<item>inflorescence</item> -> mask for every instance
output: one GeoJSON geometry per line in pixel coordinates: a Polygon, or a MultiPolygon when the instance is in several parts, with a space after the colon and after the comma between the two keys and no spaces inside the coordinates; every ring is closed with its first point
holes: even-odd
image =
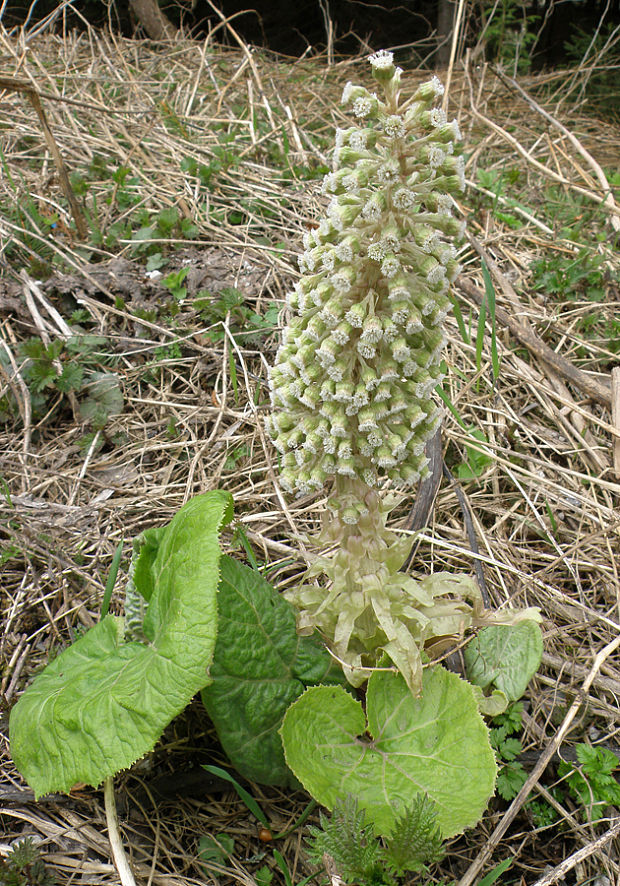
{"type": "MultiPolygon", "coordinates": [[[[286,491],[304,494],[321,489],[330,477],[352,478],[374,488],[389,480],[394,488],[411,487],[428,473],[425,445],[440,423],[442,414],[430,395],[441,380],[440,357],[444,339],[442,324],[450,304],[447,290],[459,271],[453,240],[462,234],[462,224],[453,217],[454,196],[465,188],[464,165],[454,146],[461,136],[455,120],[449,122],[437,103],[444,90],[436,76],[421,85],[409,100],[400,99],[401,69],[394,66],[392,54],[383,50],[370,57],[374,77],[381,88],[383,99],[361,86],[347,83],[341,100],[357,120],[356,125],[337,131],[333,170],[324,178],[323,191],[332,198],[317,228],[306,233],[300,263],[302,276],[286,300],[292,313],[270,377],[273,412],[268,426],[275,445],[282,455],[281,484],[286,491]]],[[[355,524],[359,517],[354,508],[343,519],[355,524]]]]}

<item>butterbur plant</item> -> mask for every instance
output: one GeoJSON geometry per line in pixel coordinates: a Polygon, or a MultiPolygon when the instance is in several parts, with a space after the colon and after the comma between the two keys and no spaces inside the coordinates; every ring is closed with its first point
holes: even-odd
{"type": "Polygon", "coordinates": [[[420,693],[422,674],[421,649],[435,635],[457,634],[476,623],[482,605],[477,586],[468,578],[440,573],[418,581],[400,571],[412,541],[386,528],[386,517],[399,499],[393,492],[410,491],[429,473],[425,445],[441,423],[441,411],[431,395],[442,379],[440,361],[445,335],[442,325],[450,303],[447,290],[459,271],[455,243],[462,233],[462,223],[454,217],[454,197],[465,188],[464,165],[458,149],[459,129],[455,120],[449,122],[438,103],[444,91],[436,76],[421,85],[409,99],[401,97],[401,69],[394,65],[391,52],[380,51],[369,58],[380,95],[348,82],[341,101],[351,112],[355,125],[337,132],[333,171],[324,180],[323,191],[332,197],[318,228],[305,234],[305,250],[300,259],[301,277],[287,300],[291,313],[270,377],[273,411],[268,428],[282,459],[280,483],[287,492],[304,495],[332,484],[319,542],[337,546],[335,554],[318,558],[301,585],[286,594],[298,610],[298,627],[301,632],[321,631],[354,687],[362,684],[385,652],[397,667],[414,695],[420,693]],[[323,574],[327,587],[313,581],[323,574]],[[380,487],[388,487],[392,494],[381,496],[380,487]]]}
{"type": "MultiPolygon", "coordinates": [[[[166,725],[198,691],[232,764],[246,779],[287,788],[302,786],[335,815],[314,838],[315,854],[332,854],[342,876],[390,886],[408,871],[418,871],[441,855],[441,843],[478,823],[494,791],[497,766],[481,711],[498,714],[519,697],[541,660],[541,640],[534,610],[485,613],[477,586],[469,577],[440,573],[417,579],[401,571],[412,540],[388,527],[387,518],[401,496],[412,492],[429,471],[424,448],[442,420],[432,393],[441,380],[440,363],[449,286],[459,271],[455,244],[461,232],[453,199],[465,186],[458,127],[438,106],[444,88],[435,77],[406,98],[401,97],[401,72],[388,51],[370,57],[378,94],[348,83],[342,98],[354,125],[337,132],[333,171],[326,176],[327,214],[305,238],[300,279],[288,299],[290,319],[270,377],[272,408],[267,425],[281,458],[280,483],[287,493],[301,496],[330,487],[318,544],[329,552],[317,557],[298,585],[280,595],[260,573],[221,553],[218,538],[232,514],[230,495],[216,490],[190,500],[167,525],[145,530],[135,542],[122,617],[108,614],[37,676],[10,713],[11,745],[15,763],[38,795],[82,782],[105,785],[110,833],[114,833],[112,776],[151,750],[166,725]],[[428,660],[432,638],[459,638],[471,627],[481,627],[466,653],[467,680],[428,660]],[[353,690],[367,681],[364,694],[353,690]]],[[[125,861],[124,886],[134,883],[125,861]]]]}

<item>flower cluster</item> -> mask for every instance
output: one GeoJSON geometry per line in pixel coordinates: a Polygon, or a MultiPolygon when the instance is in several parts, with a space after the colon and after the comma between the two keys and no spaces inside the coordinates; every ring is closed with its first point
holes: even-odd
{"type": "Polygon", "coordinates": [[[347,680],[354,686],[361,686],[386,653],[405,679],[413,694],[419,695],[422,683],[422,650],[437,637],[460,637],[464,630],[478,623],[482,608],[481,595],[471,578],[438,573],[419,580],[399,570],[411,547],[411,537],[401,536],[387,528],[386,519],[395,502],[390,497],[382,498],[377,491],[357,480],[348,482],[348,498],[366,505],[355,529],[343,523],[344,510],[332,509],[325,514],[322,536],[324,541],[338,542],[339,546],[333,554],[318,557],[305,574],[303,583],[286,591],[285,596],[298,610],[297,627],[300,634],[311,634],[317,629],[328,642],[333,653],[342,666],[347,680]],[[312,581],[320,574],[328,579],[327,588],[312,581]]]}
{"type": "MultiPolygon", "coordinates": [[[[463,232],[460,223],[452,216],[453,196],[464,188],[464,165],[454,146],[460,135],[456,121],[448,122],[437,101],[444,91],[437,77],[421,85],[410,100],[400,100],[401,70],[394,66],[391,52],[378,52],[369,59],[382,96],[348,83],[342,98],[358,124],[337,132],[333,171],[324,178],[323,191],[331,197],[326,214],[316,229],[307,233],[300,262],[302,276],[287,300],[292,313],[270,377],[273,412],[269,420],[269,433],[282,456],[281,483],[287,491],[303,494],[320,489],[331,476],[356,479],[373,488],[388,479],[395,488],[413,486],[427,471],[424,445],[437,428],[442,415],[430,395],[441,379],[440,356],[444,338],[441,324],[449,308],[448,288],[460,270],[452,240],[463,232]]],[[[353,505],[343,519],[355,525],[364,514],[353,505]]]]}

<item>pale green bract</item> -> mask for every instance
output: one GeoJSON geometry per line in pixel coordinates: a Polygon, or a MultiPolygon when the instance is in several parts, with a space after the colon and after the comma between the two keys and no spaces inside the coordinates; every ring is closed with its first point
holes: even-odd
{"type": "Polygon", "coordinates": [[[109,615],[63,652],[30,684],[10,714],[11,750],[15,764],[38,796],[54,791],[68,792],[79,781],[95,786],[149,752],[168,723],[186,706],[194,694],[206,685],[216,639],[217,619],[216,593],[219,579],[218,529],[232,518],[232,498],[228,493],[213,491],[190,500],[162,530],[148,530],[135,568],[135,585],[148,601],[143,629],[149,643],[124,642],[124,619],[109,615]]]}
{"type": "Polygon", "coordinates": [[[340,687],[314,687],[307,690],[287,711],[281,731],[287,764],[317,801],[331,809],[337,801],[350,794],[354,796],[379,835],[389,834],[399,816],[417,794],[426,793],[436,803],[442,836],[447,839],[476,824],[480,819],[494,790],[497,769],[487,727],[479,714],[474,689],[457,676],[440,667],[431,667],[424,670],[422,698],[414,698],[402,676],[388,671],[376,671],[369,679],[367,697],[367,719],[360,703],[340,687]]]}

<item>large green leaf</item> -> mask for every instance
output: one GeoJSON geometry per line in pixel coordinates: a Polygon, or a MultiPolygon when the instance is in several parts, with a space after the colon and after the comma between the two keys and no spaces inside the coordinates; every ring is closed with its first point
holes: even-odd
{"type": "Polygon", "coordinates": [[[193,498],[177,513],[168,526],[148,536],[158,544],[145,545],[137,563],[150,574],[145,630],[150,643],[124,642],[124,619],[109,615],[54,660],[28,687],[10,714],[11,748],[14,762],[38,796],[53,791],[68,791],[78,781],[95,786],[121,769],[126,768],[153,748],[166,725],[185,707],[193,695],[206,684],[216,638],[217,618],[216,590],[219,578],[218,528],[233,514],[230,495],[216,491],[193,498]]]}
{"type": "Polygon", "coordinates": [[[424,669],[422,697],[414,698],[401,674],[377,670],[368,681],[366,717],[360,703],[339,687],[318,686],[309,689],[288,709],[281,731],[287,764],[316,800],[331,809],[336,801],[350,794],[356,798],[379,834],[387,835],[415,795],[425,792],[437,805],[439,823],[443,837],[448,838],[478,823],[494,790],[496,766],[486,727],[479,713],[473,688],[456,675],[438,666],[424,669]]]}
{"type": "Polygon", "coordinates": [[[221,580],[218,596],[218,635],[211,673],[212,683],[201,692],[204,705],[217,730],[220,741],[235,768],[245,777],[255,782],[289,787],[298,785],[286,764],[278,731],[287,708],[304,690],[307,685],[322,682],[343,682],[342,669],[332,667],[332,659],[317,638],[297,636],[294,609],[259,573],[228,557],[223,557],[221,563],[221,580]]]}
{"type": "Polygon", "coordinates": [[[503,625],[492,625],[481,629],[468,645],[464,654],[468,680],[484,689],[491,685],[504,694],[509,701],[518,700],[524,693],[530,680],[539,668],[543,651],[541,630],[536,622],[528,619],[515,624],[503,625]]]}

